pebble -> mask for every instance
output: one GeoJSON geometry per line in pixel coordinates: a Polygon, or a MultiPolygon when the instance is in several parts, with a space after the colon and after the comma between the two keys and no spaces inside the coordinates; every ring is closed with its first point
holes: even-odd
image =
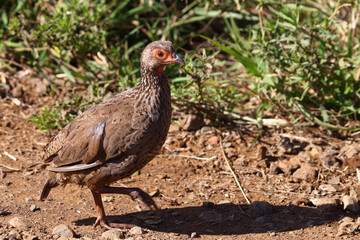
{"type": "Polygon", "coordinates": [[[347,217],[342,217],[344,218],[340,219],[339,223],[346,222],[353,222],[353,218],[346,216],[347,217]]]}
{"type": "Polygon", "coordinates": [[[270,214],[273,210],[273,206],[267,202],[263,201],[254,201],[249,207],[250,211],[251,211],[257,215],[262,215],[262,216],[270,214]]]}
{"type": "Polygon", "coordinates": [[[337,199],[326,197],[323,198],[311,199],[311,202],[317,207],[321,210],[324,211],[332,211],[337,209],[338,205],[338,203],[337,199]]]}
{"type": "Polygon", "coordinates": [[[106,197],[102,197],[102,201],[105,202],[114,202],[115,198],[116,197],[110,196],[104,196],[106,197]]]}
{"type": "Polygon", "coordinates": [[[9,224],[13,227],[18,228],[27,228],[31,226],[30,222],[27,220],[23,218],[19,217],[15,217],[9,220],[9,224]]]}
{"type": "Polygon", "coordinates": [[[319,150],[317,147],[313,147],[310,152],[311,157],[313,158],[317,158],[319,154],[320,151],[319,150]]]}
{"type": "Polygon", "coordinates": [[[188,131],[195,131],[201,128],[204,124],[204,122],[201,116],[196,115],[192,114],[187,114],[180,122],[180,127],[185,130],[188,131]]]}
{"type": "Polygon", "coordinates": [[[319,186],[319,190],[323,192],[336,192],[337,190],[333,185],[329,184],[323,184],[319,186]]]}
{"type": "Polygon", "coordinates": [[[286,174],[291,174],[297,169],[301,166],[295,161],[282,160],[278,162],[278,166],[282,172],[284,172],[286,174]]]}
{"type": "Polygon", "coordinates": [[[192,232],[190,236],[190,238],[195,238],[199,237],[197,233],[196,232],[192,232]]]}
{"type": "Polygon", "coordinates": [[[352,234],[359,229],[359,225],[353,222],[341,222],[339,226],[337,236],[340,236],[348,234],[352,234]]]}
{"type": "Polygon", "coordinates": [[[345,195],[342,199],[344,206],[344,210],[353,213],[357,213],[359,212],[359,208],[358,199],[356,197],[348,195],[345,195]]]}
{"type": "Polygon", "coordinates": [[[271,175],[276,175],[281,173],[282,172],[281,170],[276,163],[272,162],[270,165],[269,172],[271,175]]]}
{"type": "Polygon", "coordinates": [[[113,229],[102,233],[101,238],[105,240],[118,240],[122,238],[124,238],[124,233],[118,230],[114,229],[113,229]]]}
{"type": "Polygon", "coordinates": [[[268,150],[265,146],[259,146],[257,150],[257,156],[258,160],[260,160],[265,159],[267,154],[268,150]]]}
{"type": "Polygon", "coordinates": [[[34,204],[32,204],[29,209],[30,211],[34,212],[38,210],[40,210],[40,208],[39,208],[34,204]]]}
{"type": "Polygon", "coordinates": [[[328,183],[334,185],[338,185],[340,182],[340,177],[336,176],[333,177],[328,180],[328,183]]]}
{"type": "Polygon", "coordinates": [[[316,170],[308,164],[304,164],[292,174],[295,179],[297,179],[303,180],[310,181],[316,178],[316,170]]]}
{"type": "Polygon", "coordinates": [[[41,239],[37,236],[32,234],[33,233],[28,232],[24,231],[26,232],[22,232],[23,238],[25,240],[38,240],[41,239]]]}
{"type": "Polygon", "coordinates": [[[218,143],[218,137],[216,136],[212,136],[208,139],[208,143],[212,145],[217,145],[218,143]]]}
{"type": "Polygon", "coordinates": [[[74,237],[74,232],[68,225],[62,224],[60,225],[58,225],[53,228],[52,235],[56,235],[60,237],[66,237],[70,238],[74,237]]]}
{"type": "Polygon", "coordinates": [[[320,160],[324,166],[329,167],[334,166],[336,163],[337,162],[335,157],[332,155],[325,152],[324,152],[319,155],[320,160]]]}
{"type": "Polygon", "coordinates": [[[129,230],[129,234],[132,235],[140,235],[144,233],[141,227],[137,226],[134,227],[129,230]]]}
{"type": "Polygon", "coordinates": [[[34,201],[34,199],[32,198],[26,198],[25,201],[26,202],[28,203],[34,201]]]}
{"type": "Polygon", "coordinates": [[[19,239],[23,239],[21,235],[18,231],[14,230],[12,230],[5,239],[10,239],[8,240],[12,239],[10,240],[14,239],[15,240],[19,239]]]}

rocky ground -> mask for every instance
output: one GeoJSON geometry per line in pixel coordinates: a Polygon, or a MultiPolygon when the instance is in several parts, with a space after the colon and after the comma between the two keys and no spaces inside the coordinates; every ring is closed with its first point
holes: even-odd
{"type": "MultiPolygon", "coordinates": [[[[46,85],[30,79],[25,85],[11,86],[12,97],[5,92],[0,92],[0,239],[187,239],[191,238],[210,239],[358,239],[360,222],[358,198],[360,177],[356,171],[360,164],[360,134],[345,133],[332,135],[318,128],[266,128],[261,132],[253,125],[241,125],[218,129],[206,124],[202,126],[183,120],[184,124],[172,126],[166,143],[160,155],[138,173],[115,184],[119,186],[138,187],[149,193],[161,209],[156,212],[147,211],[142,204],[132,201],[128,196],[107,195],[103,197],[105,208],[110,220],[135,224],[139,226],[120,232],[91,227],[97,217],[90,190],[72,185],[53,189],[45,202],[38,199],[47,174],[40,168],[42,150],[49,138],[28,120],[52,100],[45,96],[46,85]],[[246,201],[237,184],[238,179],[251,203],[246,201]]],[[[175,113],[177,119],[193,119],[187,114],[175,113]]]]}

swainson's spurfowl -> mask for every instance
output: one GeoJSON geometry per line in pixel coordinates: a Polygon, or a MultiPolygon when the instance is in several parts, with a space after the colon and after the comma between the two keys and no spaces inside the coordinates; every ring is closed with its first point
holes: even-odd
{"type": "Polygon", "coordinates": [[[169,82],[166,75],[163,71],[166,66],[173,64],[185,64],[183,60],[176,52],[171,41],[154,41],[146,46],[141,55],[141,79],[139,84],[133,88],[120,93],[93,107],[78,116],[55,136],[46,146],[43,160],[47,164],[48,178],[42,191],[40,199],[45,199],[53,187],[70,183],[86,186],[91,190],[95,203],[98,217],[93,227],[100,225],[108,229],[115,228],[127,228],[133,226],[125,223],[108,223],[105,219],[105,214],[101,198],[101,194],[109,193],[130,195],[133,199],[139,199],[152,209],[157,209],[156,204],[148,194],[137,188],[110,187],[109,184],[129,176],[143,167],[157,155],[165,141],[171,121],[171,103],[169,82]]]}

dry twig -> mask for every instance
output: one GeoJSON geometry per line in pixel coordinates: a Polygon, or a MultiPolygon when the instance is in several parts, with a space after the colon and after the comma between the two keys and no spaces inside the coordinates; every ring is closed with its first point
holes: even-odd
{"type": "Polygon", "coordinates": [[[220,145],[221,151],[225,161],[232,174],[234,178],[236,183],[241,191],[245,199],[248,204],[251,204],[250,200],[247,197],[238,179],[238,178],[233,170],[231,166],[228,158],[225,153],[223,146],[222,140],[222,136],[220,135],[219,134],[220,145]]]}
{"type": "Polygon", "coordinates": [[[15,161],[17,161],[17,158],[12,155],[6,151],[4,151],[4,155],[5,155],[11,159],[15,161]]]}
{"type": "Polygon", "coordinates": [[[5,164],[0,164],[0,168],[1,167],[5,168],[11,171],[20,171],[22,170],[18,169],[4,165],[5,164]]]}
{"type": "Polygon", "coordinates": [[[217,157],[215,156],[214,156],[207,158],[192,156],[187,155],[175,154],[160,154],[156,156],[163,157],[181,157],[193,159],[200,160],[205,160],[205,161],[214,159],[215,158],[217,157]]]}

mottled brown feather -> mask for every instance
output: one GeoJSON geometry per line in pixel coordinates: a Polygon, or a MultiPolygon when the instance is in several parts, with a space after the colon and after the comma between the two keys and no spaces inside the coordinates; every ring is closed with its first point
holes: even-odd
{"type": "Polygon", "coordinates": [[[170,91],[169,83],[165,74],[158,70],[176,62],[165,62],[158,59],[153,55],[154,49],[163,49],[171,56],[176,54],[171,42],[163,41],[150,43],[143,51],[141,61],[141,81],[136,87],[118,94],[107,100],[91,108],[80,115],[64,128],[47,145],[43,159],[45,163],[49,163],[49,179],[43,190],[42,199],[49,194],[49,188],[68,183],[74,183],[87,186],[93,190],[130,175],[141,168],[157,155],[165,141],[170,124],[171,116],[170,91]]]}

